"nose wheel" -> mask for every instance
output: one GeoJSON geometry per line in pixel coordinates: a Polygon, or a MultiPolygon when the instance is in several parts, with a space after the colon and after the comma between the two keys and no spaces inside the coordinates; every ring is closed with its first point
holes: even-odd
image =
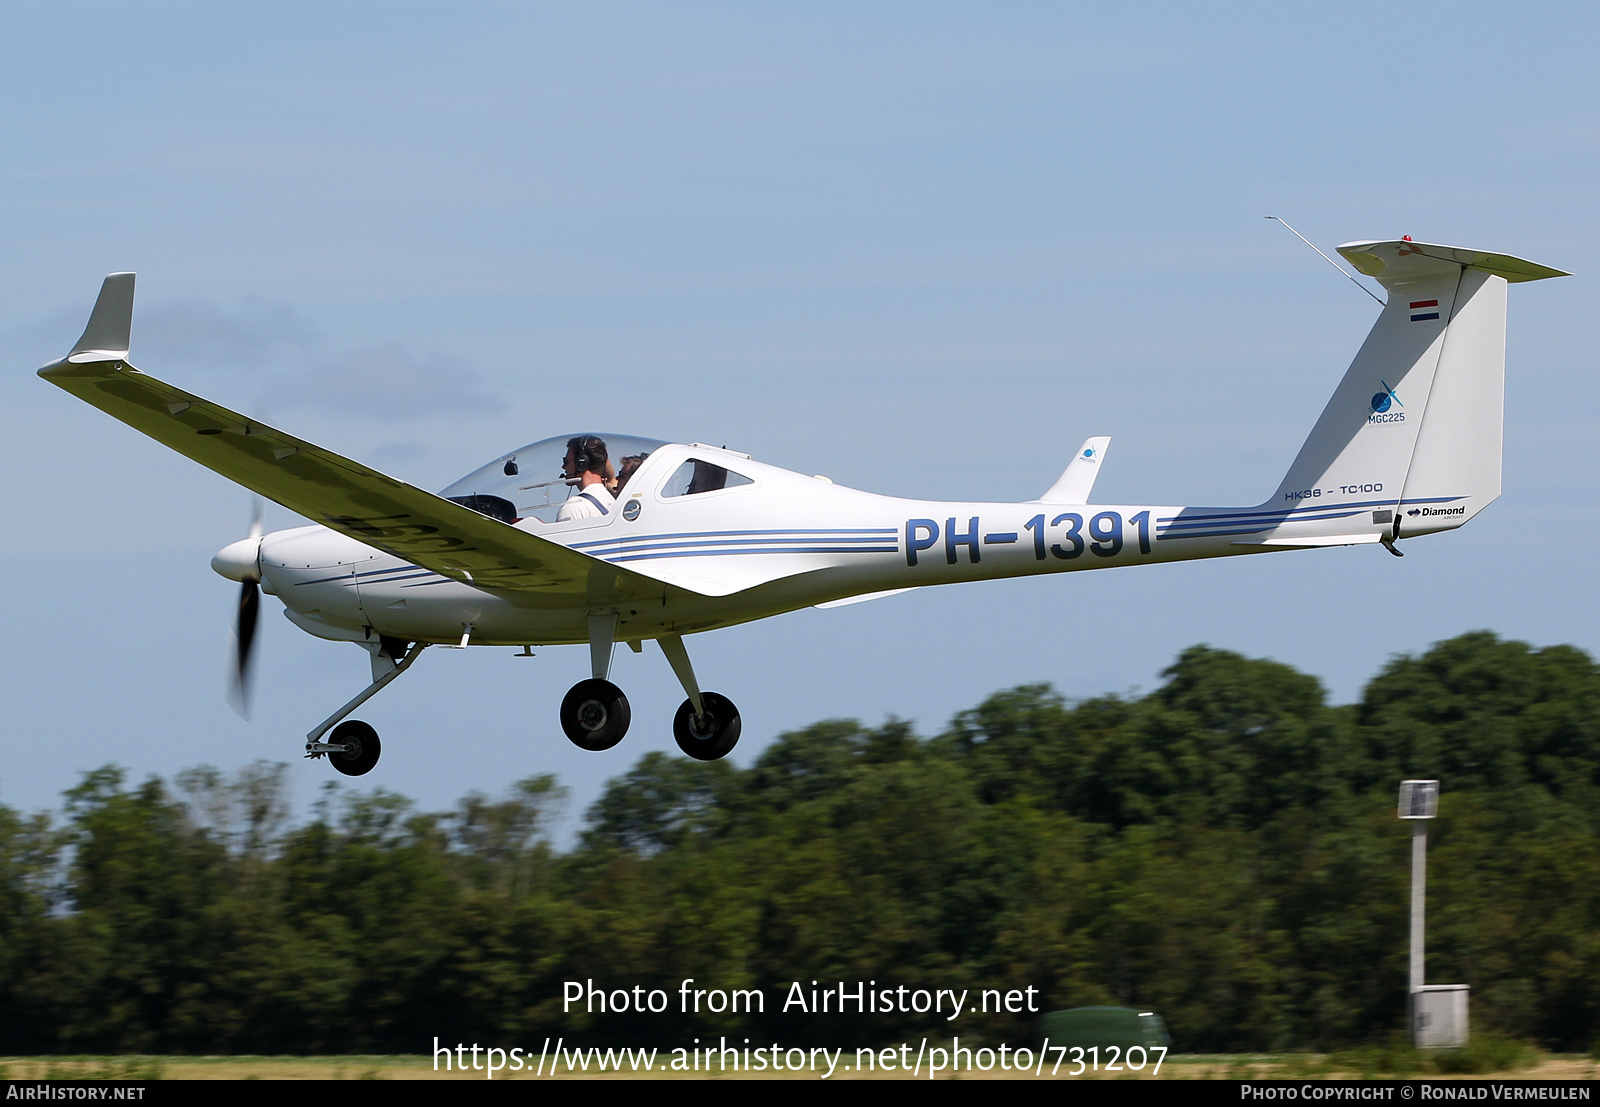
{"type": "Polygon", "coordinates": [[[737,744],[741,731],[741,719],[736,706],[726,697],[714,692],[701,692],[700,696],[704,711],[697,714],[692,700],[686,699],[676,713],[673,725],[674,737],[681,751],[694,759],[708,761],[719,759],[727,755],[737,744]]]}
{"type": "Polygon", "coordinates": [[[381,756],[381,745],[377,732],[370,725],[358,720],[347,720],[334,728],[330,735],[328,744],[345,748],[328,752],[328,760],[334,769],[346,776],[360,776],[372,771],[381,756]]]}
{"type": "Polygon", "coordinates": [[[564,698],[560,708],[560,721],[564,732],[575,745],[592,752],[608,750],[620,742],[627,732],[631,719],[631,711],[627,698],[620,688],[604,679],[588,679],[575,684],[564,698]]]}

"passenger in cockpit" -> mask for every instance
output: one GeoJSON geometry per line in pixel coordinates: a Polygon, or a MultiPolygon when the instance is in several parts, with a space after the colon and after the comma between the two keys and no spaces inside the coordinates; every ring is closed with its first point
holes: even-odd
{"type": "Polygon", "coordinates": [[[556,518],[557,522],[610,515],[613,497],[607,485],[611,469],[605,442],[597,436],[585,435],[569,440],[563,464],[563,477],[570,482],[575,482],[577,490],[561,505],[556,518]]]}
{"type": "Polygon", "coordinates": [[[639,467],[648,455],[644,453],[622,457],[621,467],[612,490],[615,496],[620,496],[621,492],[633,474],[639,467]]]}

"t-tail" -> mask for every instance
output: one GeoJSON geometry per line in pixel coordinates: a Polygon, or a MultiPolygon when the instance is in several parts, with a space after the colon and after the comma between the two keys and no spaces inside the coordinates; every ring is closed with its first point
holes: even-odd
{"type": "Polygon", "coordinates": [[[1337,249],[1357,270],[1378,280],[1388,292],[1388,302],[1271,500],[1250,509],[1187,508],[1161,525],[1162,539],[1234,537],[1234,545],[1270,547],[1314,546],[1382,542],[1459,527],[1500,495],[1501,487],[1502,419],[1507,285],[1568,274],[1514,257],[1461,248],[1400,240],[1349,243],[1337,249]]]}

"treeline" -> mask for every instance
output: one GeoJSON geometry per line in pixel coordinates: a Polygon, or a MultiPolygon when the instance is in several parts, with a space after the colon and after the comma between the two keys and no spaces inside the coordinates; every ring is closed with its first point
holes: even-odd
{"type": "Polygon", "coordinates": [[[229,779],[205,768],[135,784],[113,767],[88,773],[55,816],[0,809],[0,1052],[420,1052],[440,1039],[535,1048],[543,1037],[685,1046],[694,1037],[845,1046],[893,1041],[926,1030],[1017,1042],[1030,1031],[1028,1017],[780,1013],[790,982],[965,989],[1039,989],[1046,1009],[1111,1002],[1160,1011],[1182,1051],[1231,1051],[1333,1046],[1391,1035],[1404,1024],[1410,827],[1394,817],[1400,778],[1439,777],[1444,791],[1429,850],[1429,981],[1470,983],[1475,1025],[1563,1049],[1589,1048],[1600,1029],[1600,671],[1575,647],[1534,648],[1478,632],[1390,661],[1354,706],[1328,707],[1319,681],[1283,665],[1198,646],[1183,653],[1152,694],[1067,702],[1043,685],[1000,692],[927,739],[905,725],[828,721],[779,737],[748,770],[650,753],[604,791],[575,849],[557,854],[545,836],[561,788],[548,775],[521,782],[497,800],[470,794],[452,812],[423,813],[397,794],[328,791],[304,825],[289,822],[281,767],[262,764],[229,779]],[[673,1001],[666,1014],[562,1015],[563,981],[591,979],[604,989],[661,988],[673,1001]],[[763,990],[765,1013],[677,1013],[684,978],[703,988],[763,990]]]}

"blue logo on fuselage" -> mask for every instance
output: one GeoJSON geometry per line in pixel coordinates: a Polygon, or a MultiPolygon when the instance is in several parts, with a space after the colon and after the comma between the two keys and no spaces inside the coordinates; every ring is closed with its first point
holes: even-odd
{"type": "Polygon", "coordinates": [[[1389,411],[1393,403],[1403,407],[1393,389],[1385,381],[1379,380],[1385,390],[1373,395],[1370,402],[1370,408],[1373,413],[1381,413],[1389,411]]]}

